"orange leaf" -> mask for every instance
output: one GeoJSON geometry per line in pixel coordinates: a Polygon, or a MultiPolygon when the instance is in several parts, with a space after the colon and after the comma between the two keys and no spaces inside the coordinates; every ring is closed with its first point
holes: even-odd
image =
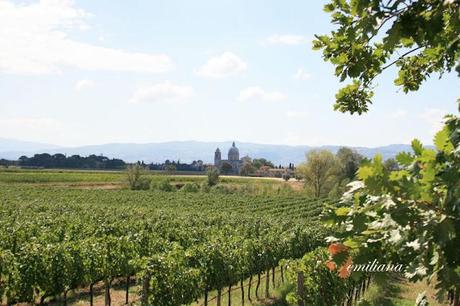
{"type": "Polygon", "coordinates": [[[345,251],[349,249],[344,245],[340,243],[334,243],[330,245],[329,244],[328,250],[331,255],[335,255],[344,251],[345,251]]]}
{"type": "Polygon", "coordinates": [[[335,262],[334,262],[330,260],[329,259],[326,263],[327,268],[331,271],[332,271],[336,270],[336,266],[335,262]]]}
{"type": "Polygon", "coordinates": [[[340,268],[338,272],[339,277],[343,278],[347,278],[349,277],[351,273],[351,269],[349,268],[352,264],[352,259],[350,255],[347,259],[347,260],[340,268]]]}

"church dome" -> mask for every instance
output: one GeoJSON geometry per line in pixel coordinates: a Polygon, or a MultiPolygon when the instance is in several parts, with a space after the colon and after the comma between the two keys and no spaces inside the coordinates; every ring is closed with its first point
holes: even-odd
{"type": "Polygon", "coordinates": [[[228,159],[232,161],[236,161],[239,160],[239,151],[237,147],[235,146],[235,142],[233,142],[232,147],[229,149],[228,154],[228,159]]]}

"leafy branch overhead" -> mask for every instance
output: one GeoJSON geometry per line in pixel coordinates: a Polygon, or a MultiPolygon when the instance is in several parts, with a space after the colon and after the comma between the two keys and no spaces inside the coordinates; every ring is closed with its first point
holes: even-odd
{"type": "Polygon", "coordinates": [[[340,89],[336,96],[335,109],[344,112],[361,114],[368,111],[369,106],[372,102],[374,83],[375,78],[388,68],[396,66],[399,71],[394,84],[401,87],[405,93],[418,90],[423,81],[433,73],[439,73],[440,77],[455,68],[460,76],[460,0],[348,0],[333,0],[325,6],[325,11],[331,13],[332,22],[339,27],[328,35],[317,35],[312,45],[315,50],[322,49],[324,59],[335,66],[335,74],[341,82],[351,79],[351,83],[340,89]]]}

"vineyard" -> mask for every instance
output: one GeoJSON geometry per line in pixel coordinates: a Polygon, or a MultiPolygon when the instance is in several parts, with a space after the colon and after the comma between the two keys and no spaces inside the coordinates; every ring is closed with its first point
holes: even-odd
{"type": "Polygon", "coordinates": [[[0,49],[1,105],[0,126],[0,306],[48,305],[135,306],[250,306],[460,305],[460,100],[458,96],[460,69],[460,0],[384,0],[270,1],[140,1],[0,0],[0,49]],[[242,140],[241,154],[234,141],[227,151],[229,137],[242,140]],[[329,102],[332,110],[352,116],[347,118],[327,112],[329,102]]]}
{"type": "MultiPolygon", "coordinates": [[[[105,303],[110,304],[111,284],[120,279],[126,280],[126,300],[130,301],[129,286],[135,284],[139,289],[137,295],[141,303],[147,305],[174,305],[189,304],[199,299],[206,301],[209,292],[217,290],[217,301],[223,289],[276,268],[282,260],[298,258],[324,244],[324,237],[328,234],[317,220],[325,201],[308,199],[301,194],[261,196],[237,193],[224,194],[118,190],[84,190],[32,184],[26,173],[20,173],[22,180],[14,179],[0,184],[0,295],[5,303],[33,302],[45,304],[55,300],[66,305],[69,292],[83,288],[89,289],[88,303],[93,304],[93,287],[103,284],[105,292],[105,303]]],[[[45,177],[48,182],[56,181],[55,176],[66,175],[54,173],[45,177]]],[[[33,173],[36,177],[43,178],[40,174],[33,173]]]]}

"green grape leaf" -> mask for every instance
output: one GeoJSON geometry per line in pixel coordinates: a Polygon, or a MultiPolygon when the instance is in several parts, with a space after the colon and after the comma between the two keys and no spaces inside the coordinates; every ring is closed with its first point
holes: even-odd
{"type": "Polygon", "coordinates": [[[414,158],[411,153],[405,152],[401,152],[397,154],[396,159],[398,163],[404,166],[409,166],[413,163],[414,159],[414,158]]]}
{"type": "Polygon", "coordinates": [[[336,210],[335,212],[337,216],[345,216],[350,212],[350,208],[348,207],[341,207],[337,209],[336,210]]]}
{"type": "Polygon", "coordinates": [[[423,151],[423,146],[421,142],[417,139],[414,139],[411,144],[412,148],[414,152],[417,156],[421,156],[423,151]]]}
{"type": "Polygon", "coordinates": [[[374,175],[374,171],[372,167],[366,166],[362,166],[364,167],[360,167],[358,171],[358,178],[361,180],[365,180],[374,175]]]}
{"type": "Polygon", "coordinates": [[[350,238],[345,241],[344,242],[343,244],[348,247],[352,249],[355,249],[360,247],[361,245],[360,243],[356,241],[351,239],[352,238],[350,238]]]}
{"type": "Polygon", "coordinates": [[[448,154],[452,152],[454,149],[454,147],[450,140],[449,135],[449,130],[447,126],[446,125],[443,129],[436,134],[434,139],[434,143],[436,147],[439,151],[442,151],[448,154]]]}

